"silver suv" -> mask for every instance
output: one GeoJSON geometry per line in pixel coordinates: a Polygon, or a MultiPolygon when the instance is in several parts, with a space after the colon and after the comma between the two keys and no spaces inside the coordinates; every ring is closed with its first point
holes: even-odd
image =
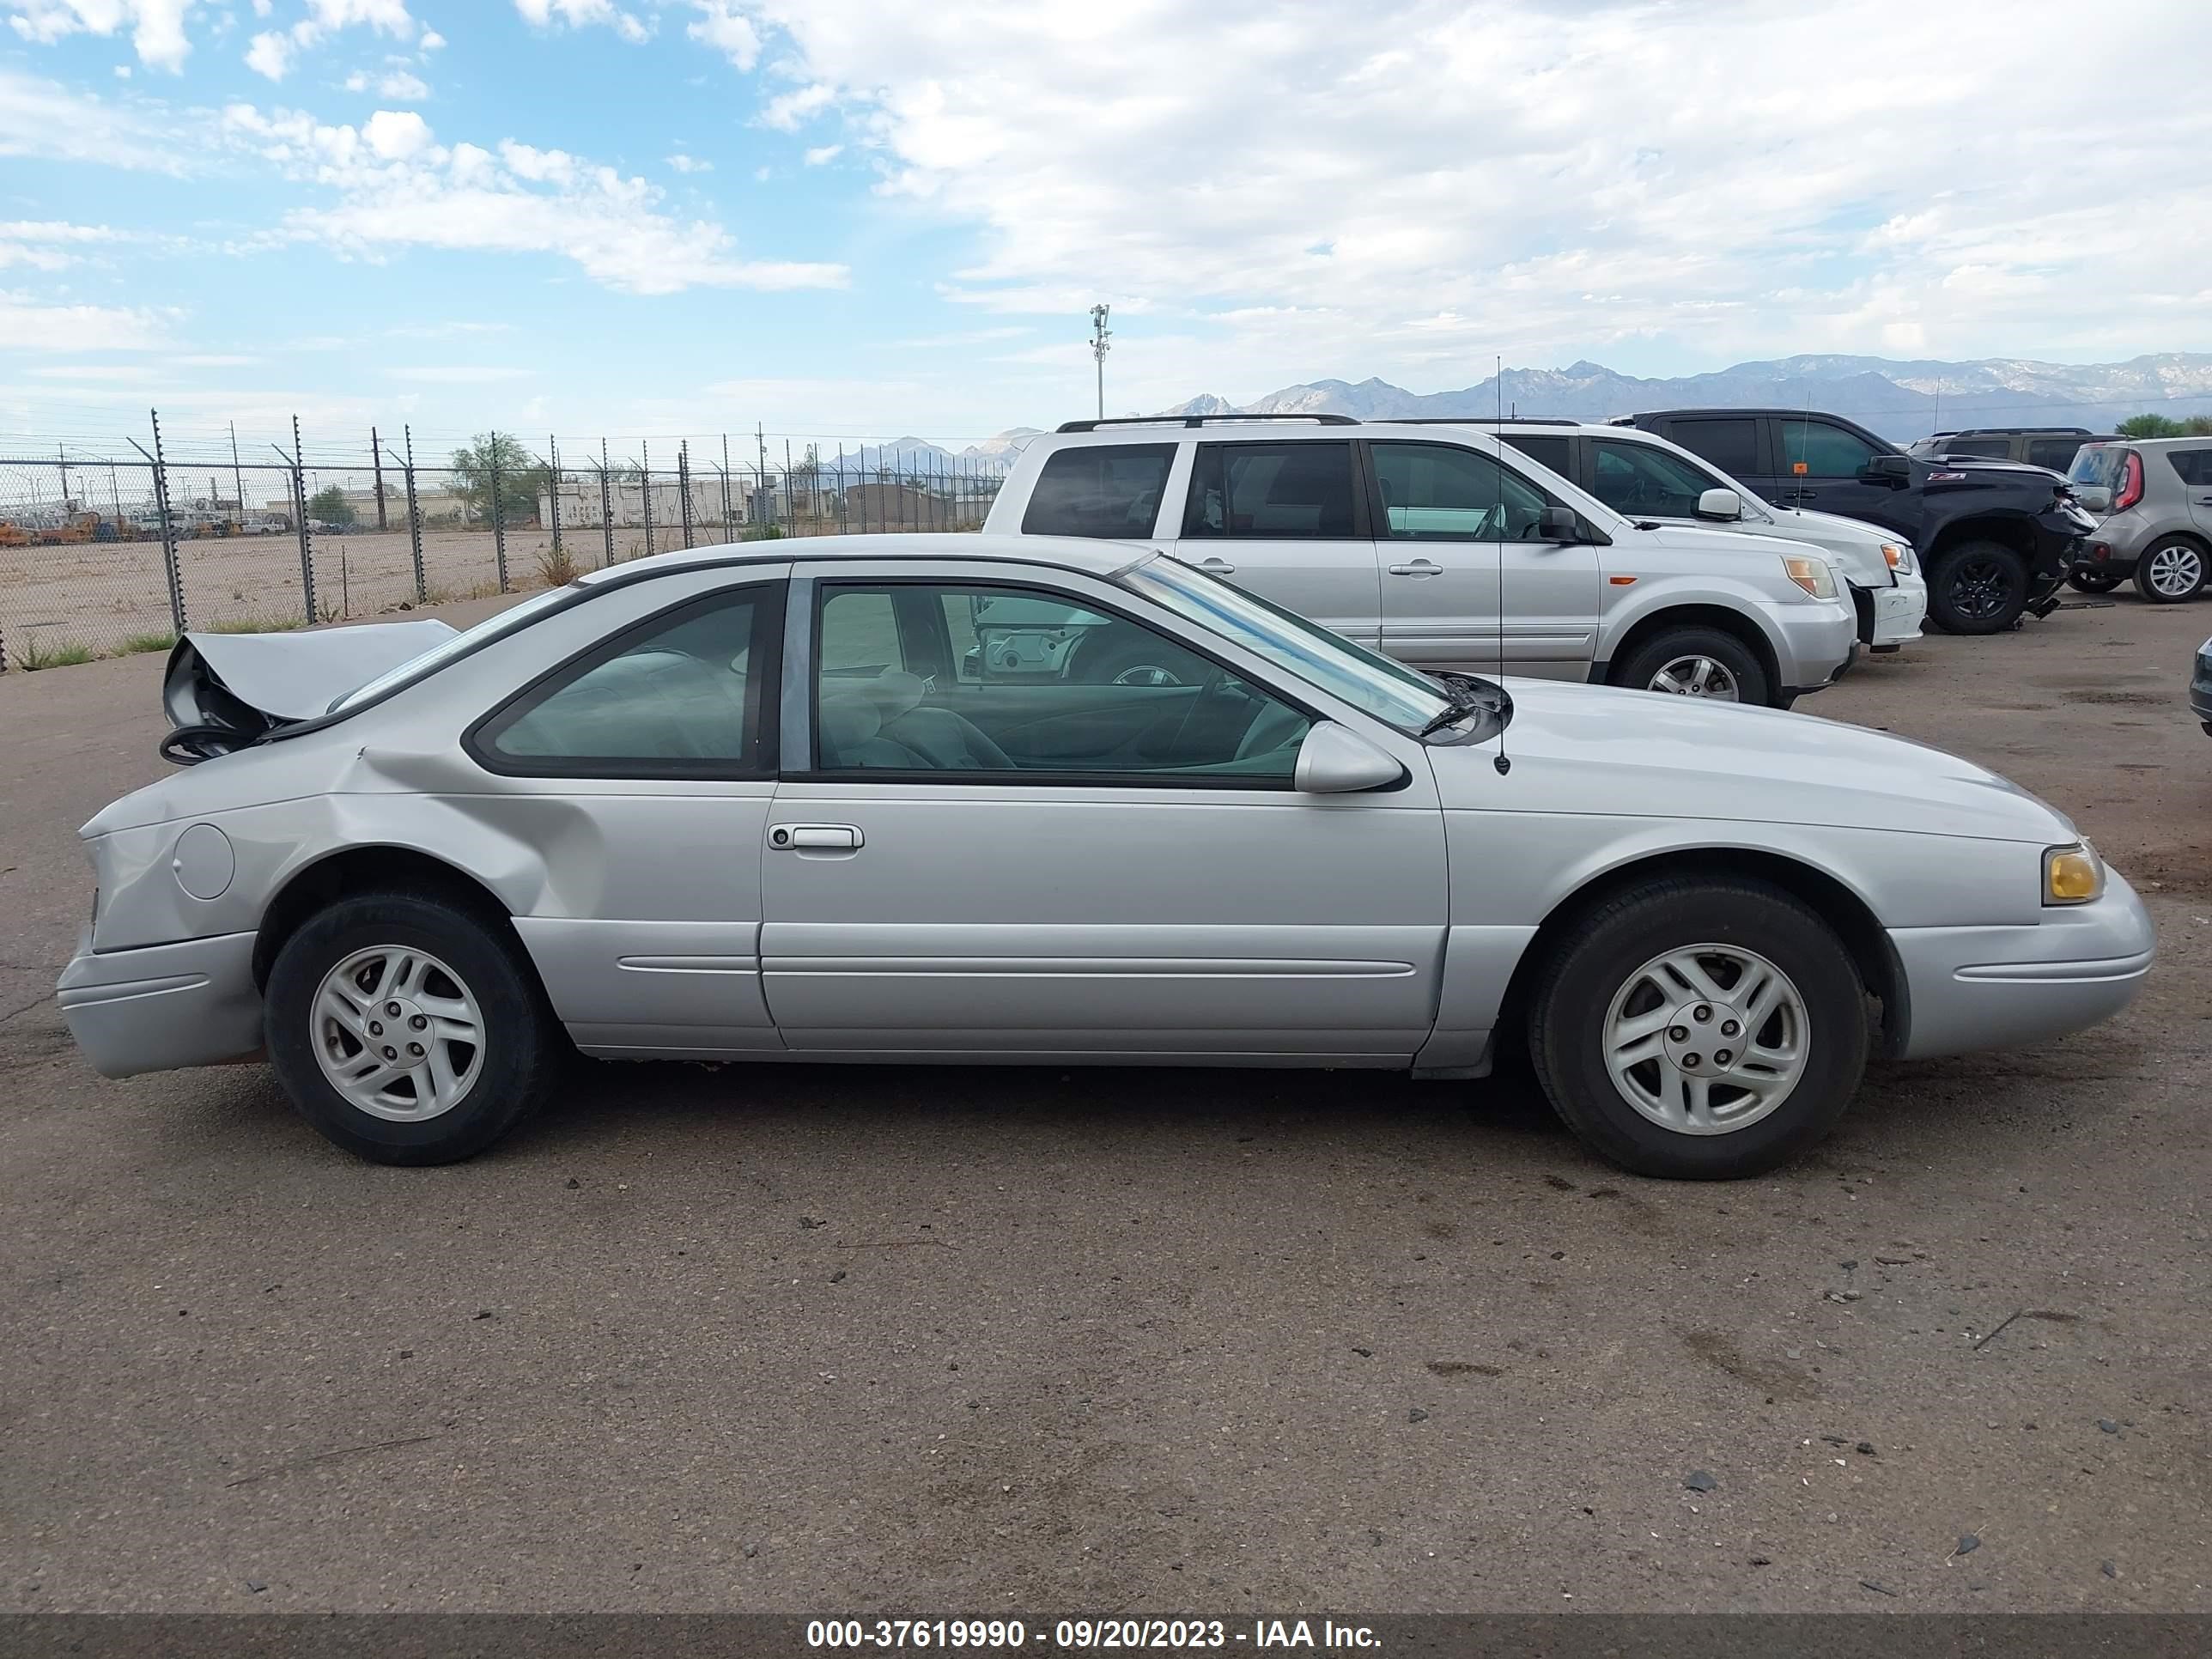
{"type": "Polygon", "coordinates": [[[2076,454],[2068,477],[2080,502],[2102,520],[2088,535],[2069,579],[2077,590],[2106,592],[2130,574],[2145,600],[2176,604],[2203,592],[2212,570],[2212,435],[2154,440],[2118,440],[2087,445],[2076,454]]]}
{"type": "MultiPolygon", "coordinates": [[[[1820,549],[1796,540],[1755,539],[1733,531],[1627,517],[1492,435],[1470,430],[1323,416],[1268,422],[1248,416],[1077,421],[1030,443],[998,495],[984,527],[988,532],[1120,538],[1157,548],[1419,669],[1483,671],[1598,683],[1784,708],[1845,672],[1859,648],[1857,621],[1844,581],[1820,549]]],[[[1146,664],[1099,662],[1095,672],[1145,672],[1146,664]]]]}

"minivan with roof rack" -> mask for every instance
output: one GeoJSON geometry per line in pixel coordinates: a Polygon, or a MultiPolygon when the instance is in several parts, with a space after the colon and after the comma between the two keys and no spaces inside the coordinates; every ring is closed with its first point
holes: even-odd
{"type": "MultiPolygon", "coordinates": [[[[1030,443],[996,495],[986,532],[1117,539],[1164,552],[1423,671],[1494,672],[1573,680],[1782,708],[1846,672],[1859,650],[1857,617],[1831,556],[1806,542],[1754,539],[1730,530],[1626,515],[1486,432],[1406,422],[1357,422],[1346,416],[1190,416],[1073,422],[1030,443]]],[[[1082,672],[1110,679],[1162,672],[1137,649],[1102,633],[1085,640],[1082,672]]]]}

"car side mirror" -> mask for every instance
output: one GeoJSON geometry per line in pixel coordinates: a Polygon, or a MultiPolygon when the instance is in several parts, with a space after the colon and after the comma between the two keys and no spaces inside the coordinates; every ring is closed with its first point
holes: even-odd
{"type": "Polygon", "coordinates": [[[1737,492],[1731,489],[1716,487],[1704,490],[1698,500],[1694,515],[1700,519],[1724,522],[1735,522],[1742,518],[1742,501],[1737,492]]]}
{"type": "Polygon", "coordinates": [[[2079,505],[2090,513],[2101,515],[2110,513],[2112,501],[2112,492],[2109,487],[2092,486],[2075,486],[2073,491],[2075,499],[2079,505]]]}
{"type": "Polygon", "coordinates": [[[1588,539],[1580,515],[1571,508],[1558,506],[1548,506],[1540,511],[1536,523],[1536,540],[1559,543],[1580,543],[1588,539]]]}
{"type": "Polygon", "coordinates": [[[1406,770],[1401,763],[1340,723],[1323,720],[1310,726],[1299,744],[1293,776],[1294,787],[1300,793],[1356,793],[1394,785],[1403,779],[1406,770]]]}
{"type": "Polygon", "coordinates": [[[1900,488],[1909,485],[1911,477],[1911,461],[1905,456],[1899,454],[1874,456],[1856,472],[1857,480],[1863,483],[1900,488]]]}

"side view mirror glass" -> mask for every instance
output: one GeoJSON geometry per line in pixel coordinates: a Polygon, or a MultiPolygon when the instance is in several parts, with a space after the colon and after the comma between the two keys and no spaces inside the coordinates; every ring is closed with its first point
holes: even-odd
{"type": "Polygon", "coordinates": [[[1293,775],[1293,787],[1301,793],[1357,793],[1395,784],[1406,775],[1401,763],[1339,722],[1320,721],[1310,727],[1300,743],[1293,775]]]}
{"type": "Polygon", "coordinates": [[[1699,519],[1733,523],[1742,517],[1742,502],[1737,492],[1730,489],[1716,487],[1704,490],[1698,497],[1695,512],[1699,519]]]}

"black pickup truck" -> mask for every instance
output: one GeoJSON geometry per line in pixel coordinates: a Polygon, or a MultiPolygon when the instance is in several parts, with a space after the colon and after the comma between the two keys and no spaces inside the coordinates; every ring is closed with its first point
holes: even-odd
{"type": "Polygon", "coordinates": [[[1777,505],[1802,506],[1881,526],[1910,542],[1920,560],[1929,589],[1929,620],[1948,633],[1987,635],[2013,627],[2024,611],[2041,617],[2058,605],[2058,591],[2094,519],[2075,502],[2063,477],[2044,467],[1996,460],[1914,458],[1841,416],[1803,410],[1713,408],[1662,410],[1623,417],[1617,422],[1650,431],[1692,450],[1777,505]]]}

